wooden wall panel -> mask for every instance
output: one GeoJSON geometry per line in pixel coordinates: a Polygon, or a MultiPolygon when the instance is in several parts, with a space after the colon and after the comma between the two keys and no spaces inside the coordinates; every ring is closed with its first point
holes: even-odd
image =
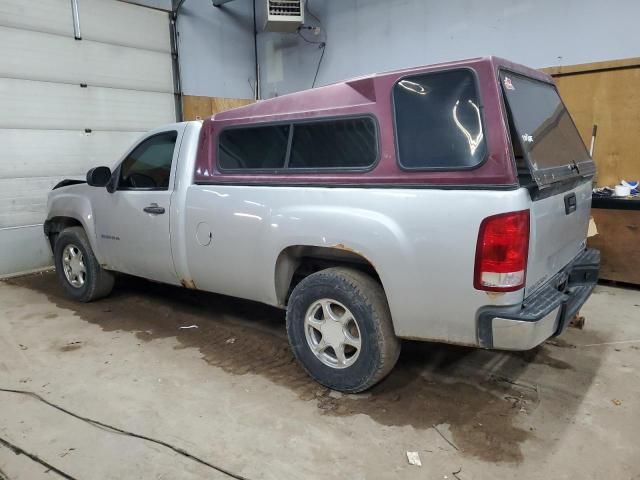
{"type": "Polygon", "coordinates": [[[593,125],[598,125],[594,159],[598,169],[597,186],[616,185],[621,179],[640,180],[640,99],[640,59],[628,59],[618,61],[602,62],[591,64],[548,68],[543,70],[554,76],[562,97],[574,120],[586,145],[590,144],[593,125]]]}
{"type": "Polygon", "coordinates": [[[236,99],[232,98],[212,97],[211,100],[212,110],[212,114],[215,114],[224,111],[254,103],[254,100],[248,99],[236,99]]]}
{"type": "Polygon", "coordinates": [[[202,96],[185,96],[182,97],[183,111],[183,118],[185,121],[201,119],[204,119],[212,115],[212,110],[210,98],[202,96]]]}
{"type": "Polygon", "coordinates": [[[598,248],[601,252],[601,259],[600,278],[610,280],[631,283],[640,285],[640,211],[593,208],[592,213],[598,229],[598,234],[588,239],[589,248],[598,248]]]}
{"type": "Polygon", "coordinates": [[[205,119],[217,113],[253,103],[255,100],[245,99],[240,99],[217,97],[195,96],[184,95],[183,98],[183,116],[185,121],[188,120],[205,119]]]}

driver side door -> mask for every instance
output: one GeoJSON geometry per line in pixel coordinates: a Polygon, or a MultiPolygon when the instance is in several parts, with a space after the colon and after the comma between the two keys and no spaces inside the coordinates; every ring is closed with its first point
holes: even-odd
{"type": "Polygon", "coordinates": [[[179,146],[184,127],[179,125],[169,130],[154,133],[143,140],[128,154],[113,173],[110,188],[102,190],[98,198],[94,197],[93,208],[95,219],[97,243],[103,259],[109,269],[171,284],[179,284],[171,252],[170,223],[170,210],[179,146]]]}

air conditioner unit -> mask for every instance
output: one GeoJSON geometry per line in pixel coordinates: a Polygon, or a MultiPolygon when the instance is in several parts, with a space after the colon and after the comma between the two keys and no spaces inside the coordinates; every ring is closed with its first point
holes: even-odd
{"type": "Polygon", "coordinates": [[[276,32],[285,32],[289,33],[296,32],[300,26],[304,23],[304,0],[266,0],[266,16],[265,31],[276,32]]]}

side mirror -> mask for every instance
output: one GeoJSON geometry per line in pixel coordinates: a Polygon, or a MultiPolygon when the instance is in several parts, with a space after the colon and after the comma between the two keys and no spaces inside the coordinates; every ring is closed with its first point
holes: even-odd
{"type": "Polygon", "coordinates": [[[112,175],[111,171],[108,167],[104,166],[101,166],[90,169],[87,173],[86,178],[88,186],[101,187],[106,187],[110,180],[112,175]]]}

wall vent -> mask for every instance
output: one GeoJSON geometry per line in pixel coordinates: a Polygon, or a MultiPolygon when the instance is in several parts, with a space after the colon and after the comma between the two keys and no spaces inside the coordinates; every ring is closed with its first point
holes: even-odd
{"type": "Polygon", "coordinates": [[[296,32],[299,27],[304,23],[304,0],[266,0],[266,17],[265,30],[272,32],[296,32]]]}

